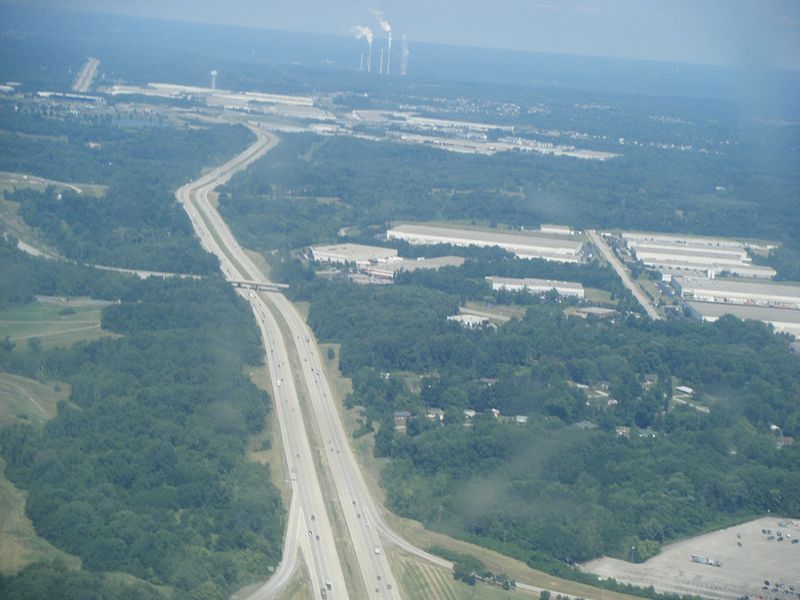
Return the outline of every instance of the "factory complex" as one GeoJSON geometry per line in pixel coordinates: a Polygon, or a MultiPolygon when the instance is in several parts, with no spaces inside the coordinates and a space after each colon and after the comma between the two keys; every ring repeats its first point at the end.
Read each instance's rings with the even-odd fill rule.
{"type": "Polygon", "coordinates": [[[340,244],[311,246],[310,253],[312,260],[319,262],[338,264],[354,263],[358,266],[364,266],[375,263],[383,263],[394,260],[400,260],[396,249],[348,243],[340,244]]]}
{"type": "Polygon", "coordinates": [[[441,225],[417,224],[400,224],[387,230],[387,239],[403,240],[411,244],[450,244],[456,246],[498,247],[513,253],[519,258],[548,260],[562,262],[579,263],[582,259],[581,253],[583,245],[580,241],[548,234],[519,231],[488,229],[472,229],[441,225]]]}
{"type": "Polygon", "coordinates": [[[789,309],[800,309],[800,286],[794,285],[786,285],[756,281],[743,281],[735,279],[714,279],[683,277],[675,277],[673,281],[673,285],[683,299],[706,302],[760,306],[789,309]]]}
{"type": "Polygon", "coordinates": [[[800,337],[800,310],[744,305],[737,305],[703,302],[687,302],[686,306],[691,317],[703,322],[713,322],[725,315],[732,315],[743,320],[755,320],[770,324],[774,327],[776,332],[787,333],[800,337]]]}
{"type": "Polygon", "coordinates": [[[769,267],[752,264],[748,250],[767,251],[774,247],[768,244],[747,243],[731,239],[634,232],[623,232],[620,236],[633,257],[648,267],[662,273],[662,278],[666,281],[671,281],[675,274],[685,271],[689,274],[694,274],[699,271],[709,278],[720,274],[726,274],[744,277],[770,279],[776,275],[775,270],[769,267]]]}
{"type": "Polygon", "coordinates": [[[584,289],[582,284],[574,282],[559,281],[530,278],[516,278],[496,277],[490,276],[485,279],[490,282],[493,290],[505,290],[514,292],[519,291],[527,291],[534,294],[544,294],[554,290],[560,295],[566,297],[584,298],[584,289]]]}

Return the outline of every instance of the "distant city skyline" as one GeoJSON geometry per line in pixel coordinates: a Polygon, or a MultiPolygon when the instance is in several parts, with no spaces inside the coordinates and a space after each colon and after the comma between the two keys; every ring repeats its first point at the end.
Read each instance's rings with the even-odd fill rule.
{"type": "Polygon", "coordinates": [[[405,32],[411,41],[566,54],[723,65],[800,70],[800,2],[793,0],[570,0],[373,0],[226,0],[140,0],[134,3],[123,0],[26,0],[17,4],[156,18],[303,32],[349,35],[353,25],[372,27],[378,40],[386,38],[371,10],[381,11],[390,24],[396,41],[405,32]]]}

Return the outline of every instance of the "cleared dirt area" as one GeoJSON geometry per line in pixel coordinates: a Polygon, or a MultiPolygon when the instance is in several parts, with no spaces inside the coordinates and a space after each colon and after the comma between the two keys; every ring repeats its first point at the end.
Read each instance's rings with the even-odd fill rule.
{"type": "Polygon", "coordinates": [[[784,600],[797,600],[800,596],[800,543],[793,543],[800,535],[800,520],[770,516],[678,542],[665,547],[659,555],[641,564],[634,564],[611,558],[602,558],[585,564],[583,568],[604,578],[612,577],[620,581],[643,587],[652,585],[657,591],[681,594],[693,594],[708,598],[727,600],[745,596],[784,600]],[[719,562],[719,567],[692,561],[693,554],[719,562]],[[772,532],[765,535],[762,530],[772,532]]]}

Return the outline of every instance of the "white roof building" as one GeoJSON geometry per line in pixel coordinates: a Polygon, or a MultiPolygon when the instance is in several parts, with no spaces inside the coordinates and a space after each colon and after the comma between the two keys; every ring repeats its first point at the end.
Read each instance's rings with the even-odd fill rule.
{"type": "Polygon", "coordinates": [[[703,322],[714,322],[724,315],[729,314],[743,320],[756,320],[771,324],[777,332],[787,333],[800,338],[800,310],[729,304],[698,302],[688,302],[687,307],[691,316],[696,319],[703,322]]]}
{"type": "Polygon", "coordinates": [[[764,306],[784,308],[800,309],[800,286],[761,282],[743,281],[732,279],[712,279],[676,277],[672,282],[683,298],[696,301],[764,306]]]}
{"type": "Polygon", "coordinates": [[[369,265],[364,268],[364,272],[374,277],[385,279],[392,279],[396,273],[403,271],[412,271],[420,269],[437,269],[449,266],[457,267],[463,264],[466,260],[462,257],[454,256],[442,256],[442,257],[411,259],[401,259],[369,265]]]}
{"type": "Polygon", "coordinates": [[[446,317],[448,321],[459,323],[466,328],[476,328],[485,326],[490,324],[490,318],[469,314],[458,314],[446,317]]]}
{"type": "Polygon", "coordinates": [[[493,290],[521,291],[526,290],[534,294],[545,293],[555,289],[558,294],[562,296],[568,296],[584,299],[584,289],[582,284],[575,282],[571,282],[530,278],[510,278],[489,276],[485,278],[490,282],[493,290]]]}
{"type": "Polygon", "coordinates": [[[582,245],[580,241],[549,235],[519,231],[487,229],[471,229],[440,225],[412,224],[401,224],[387,230],[387,238],[404,240],[412,244],[449,244],[457,246],[500,247],[522,258],[541,258],[547,260],[566,262],[580,262],[582,245]]]}
{"type": "Polygon", "coordinates": [[[375,263],[380,263],[397,259],[397,250],[393,248],[389,248],[370,246],[358,244],[345,243],[343,244],[312,246],[311,251],[313,260],[320,262],[324,262],[337,264],[354,263],[360,266],[375,263]]]}

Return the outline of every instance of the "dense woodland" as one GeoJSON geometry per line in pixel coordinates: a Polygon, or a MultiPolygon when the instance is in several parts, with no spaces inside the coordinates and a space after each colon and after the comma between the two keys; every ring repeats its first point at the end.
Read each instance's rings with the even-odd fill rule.
{"type": "Polygon", "coordinates": [[[144,115],[115,124],[110,115],[91,115],[75,116],[57,109],[25,105],[18,111],[9,103],[0,103],[0,142],[5,150],[0,156],[0,170],[37,175],[59,181],[108,185],[108,190],[99,198],[69,189],[60,192],[53,188],[40,192],[24,188],[5,193],[5,199],[20,203],[20,214],[28,224],[37,228],[66,257],[83,262],[160,271],[211,273],[217,269],[216,259],[201,250],[196,242],[189,219],[174,198],[175,189],[200,173],[202,167],[224,161],[247,145],[251,135],[246,129],[220,125],[201,129],[165,122],[161,118],[144,115]]]}
{"type": "MultiPolygon", "coordinates": [[[[800,236],[796,144],[790,141],[781,157],[771,144],[788,132],[714,120],[700,133],[691,122],[660,124],[646,116],[661,101],[638,98],[632,113],[649,124],[630,131],[616,108],[598,120],[595,129],[712,148],[704,153],[625,145],[623,157],[604,163],[531,155],[463,156],[422,147],[287,134],[273,152],[224,187],[220,209],[245,244],[273,254],[273,276],[291,282],[294,298],[311,301],[309,321],[320,339],[341,344],[339,367],[354,380],[349,405],[364,407],[355,436],[375,432],[375,453],[392,459],[381,476],[392,509],[432,527],[495,548],[552,571],[584,578],[563,565],[605,554],[641,561],[658,552],[662,543],[766,512],[796,514],[800,509],[799,447],[778,448],[771,425],[777,423],[787,435],[800,435],[800,362],[788,351],[788,340],[760,324],[726,318],[706,326],[679,317],[655,324],[643,318],[613,272],[600,264],[564,265],[516,259],[500,251],[431,246],[419,247],[381,240],[387,221],[436,219],[531,228],[542,222],[563,222],[579,227],[607,227],[768,238],[785,243],[769,260],[784,278],[796,277],[795,246],[800,236]],[[403,257],[460,254],[467,259],[463,267],[400,274],[393,286],[366,287],[315,278],[313,268],[292,257],[291,248],[343,239],[342,228],[347,228],[346,240],[396,246],[403,257]],[[485,275],[565,279],[610,292],[621,314],[609,320],[566,318],[559,298],[490,292],[485,275]],[[446,320],[466,301],[530,304],[526,317],[492,329],[466,330],[446,320]],[[692,386],[701,411],[672,398],[675,384],[692,386]],[[395,431],[394,412],[411,412],[404,431],[395,431]],[[430,408],[445,411],[442,423],[426,417],[430,408]],[[526,427],[513,422],[517,414],[529,417],[526,427]],[[466,428],[465,409],[478,411],[466,428]]],[[[557,117],[578,127],[591,127],[591,118],[564,111],[557,117]]],[[[658,107],[691,111],[691,104],[672,101],[658,107]]],[[[711,113],[695,112],[692,119],[707,119],[711,113]]]]}
{"type": "MultiPolygon", "coordinates": [[[[534,85],[408,80],[409,85],[364,83],[350,68],[266,64],[263,53],[285,62],[330,51],[330,40],[307,41],[206,28],[207,54],[186,52],[198,30],[188,26],[62,14],[46,20],[2,6],[18,32],[4,41],[0,69],[25,89],[67,89],[84,59],[102,47],[103,77],[134,82],[161,80],[206,85],[210,52],[226,86],[293,93],[350,87],[355,93],[335,98],[341,108],[390,108],[423,101],[427,115],[516,124],[523,135],[542,136],[583,147],[619,151],[623,157],[604,163],[535,155],[464,156],[415,146],[285,133],[277,148],[222,189],[221,210],[244,245],[273,255],[273,277],[292,283],[292,294],[311,303],[309,319],[319,339],[340,344],[340,367],[354,382],[348,405],[364,407],[358,435],[375,433],[375,454],[391,458],[382,475],[391,509],[448,533],[492,547],[554,572],[582,578],[564,565],[605,553],[643,561],[664,542],[768,511],[800,512],[800,444],[778,450],[771,424],[800,437],[800,362],[787,351],[788,341],[762,325],[726,318],[707,326],[678,318],[655,324],[637,316],[638,309],[611,270],[596,263],[578,266],[516,260],[500,251],[397,245],[403,256],[461,254],[468,260],[461,268],[403,274],[392,287],[371,288],[321,280],[291,252],[307,244],[336,241],[345,227],[351,240],[375,244],[389,221],[440,219],[531,229],[542,222],[767,238],[784,243],[768,260],[783,278],[800,279],[800,162],[795,122],[767,110],[747,112],[727,102],[620,93],[627,72],[646,82],[631,65],[567,65],[551,57],[518,59],[534,85]],[[559,298],[490,293],[485,275],[568,279],[610,292],[620,314],[607,321],[566,318],[559,298]],[[526,304],[527,315],[494,329],[465,330],[445,320],[466,300],[526,304]],[[597,94],[563,86],[566,73],[580,83],[619,78],[617,92],[597,94]],[[707,414],[673,399],[674,384],[691,385],[707,414]],[[395,430],[393,416],[400,409],[411,413],[404,432],[395,430]],[[520,115],[499,115],[509,100],[520,104],[520,115]],[[441,424],[425,417],[431,407],[445,411],[441,424]],[[465,408],[477,413],[465,427],[465,408]],[[64,31],[81,31],[78,42],[64,31]]],[[[0,308],[29,302],[34,294],[83,295],[122,301],[103,311],[103,327],[121,336],[52,351],[0,343],[0,370],[70,383],[73,393],[43,430],[17,425],[0,432],[7,477],[28,493],[27,511],[39,534],[82,560],[81,572],[56,564],[34,564],[13,577],[0,577],[0,596],[11,598],[160,597],[222,598],[279,559],[284,509],[264,467],[245,461],[245,440],[262,427],[269,401],[241,373],[262,356],[250,314],[221,280],[145,282],[68,263],[54,263],[21,255],[11,240],[0,245],[0,270],[15,286],[0,286],[0,308]]],[[[14,190],[22,217],[70,259],[128,267],[213,274],[217,262],[201,250],[172,194],[177,186],[245,147],[250,136],[242,127],[193,128],[144,113],[113,119],[107,110],[74,114],[60,105],[0,102],[0,170],[109,186],[100,199],[69,192],[14,190]]],[[[690,96],[704,96],[703,73],[684,67],[695,79],[690,96]]],[[[671,67],[649,67],[659,83],[671,77],[671,67]]]]}
{"type": "MultiPolygon", "coordinates": [[[[26,510],[40,536],[81,559],[85,572],[61,572],[58,565],[34,565],[15,577],[0,580],[3,597],[46,597],[56,577],[61,583],[59,597],[73,597],[69,591],[83,589],[84,597],[157,597],[171,589],[174,597],[222,598],[279,562],[282,544],[284,511],[277,491],[271,484],[267,467],[245,460],[247,437],[262,430],[270,399],[243,375],[244,365],[259,363],[264,354],[248,308],[223,280],[139,280],[101,273],[108,281],[90,288],[116,290],[123,301],[104,308],[102,327],[121,336],[49,351],[33,344],[24,350],[7,341],[0,346],[0,370],[70,383],[70,401],[60,404],[58,415],[40,430],[24,425],[9,426],[0,433],[0,445],[9,480],[28,493],[26,510]],[[103,576],[107,572],[126,572],[148,583],[130,585],[103,576]]],[[[5,247],[3,258],[33,268],[45,287],[32,291],[62,294],[84,291],[81,269],[65,270],[60,263],[31,258],[5,247]]]]}
{"type": "Polygon", "coordinates": [[[457,306],[459,297],[414,285],[377,287],[331,284],[318,286],[312,300],[310,321],[321,340],[341,342],[340,366],[355,386],[348,403],[365,407],[359,435],[377,428],[375,454],[393,458],[382,474],[391,508],[437,529],[496,548],[546,568],[607,554],[628,558],[630,546],[637,546],[635,561],[656,554],[661,543],[766,511],[789,514],[800,512],[799,448],[778,449],[769,425],[779,422],[787,435],[800,433],[800,362],[787,351],[788,342],[761,324],[726,318],[711,326],[678,319],[656,323],[633,317],[604,321],[564,317],[561,304],[533,304],[525,317],[494,329],[468,330],[444,320],[457,306]],[[709,415],[671,400],[674,380],[694,387],[700,403],[711,408],[709,415]],[[591,397],[575,383],[607,389],[616,406],[591,397]],[[412,413],[405,432],[395,432],[392,414],[401,409],[412,413]],[[442,425],[426,417],[429,407],[445,410],[442,425]],[[530,416],[528,426],[519,426],[508,419],[516,415],[530,416]],[[470,427],[465,427],[464,409],[478,411],[470,427]],[[501,411],[499,420],[491,416],[491,408],[501,411]]]}
{"type": "Polygon", "coordinates": [[[785,278],[796,278],[800,235],[800,213],[795,199],[800,196],[800,151],[788,132],[779,129],[751,132],[721,130],[717,136],[735,136],[736,142],[707,153],[624,146],[622,157],[604,163],[532,154],[505,153],[489,157],[464,155],[413,145],[373,142],[348,138],[284,135],[281,144],[256,166],[230,181],[221,200],[222,214],[236,225],[245,243],[260,249],[293,248],[314,242],[334,242],[341,227],[383,226],[387,221],[444,219],[532,228],[543,222],[566,223],[576,227],[617,228],[767,238],[786,245],[772,261],[785,278]]]}

